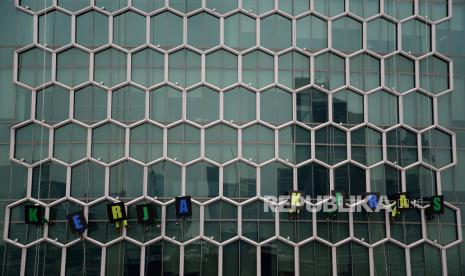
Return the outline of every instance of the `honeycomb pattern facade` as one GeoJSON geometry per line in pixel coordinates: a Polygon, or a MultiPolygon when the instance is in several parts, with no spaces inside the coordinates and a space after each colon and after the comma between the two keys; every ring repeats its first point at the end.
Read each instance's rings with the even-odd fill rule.
{"type": "Polygon", "coordinates": [[[462,241],[461,208],[447,198],[445,215],[429,220],[424,208],[404,212],[399,220],[391,221],[388,213],[341,213],[329,220],[325,214],[304,212],[298,221],[290,221],[286,213],[267,213],[262,210],[268,196],[279,196],[298,189],[308,196],[326,195],[334,189],[357,195],[374,190],[385,194],[406,191],[419,198],[443,193],[443,180],[457,164],[457,135],[442,119],[441,103],[455,92],[454,61],[436,42],[444,25],[452,20],[452,0],[345,0],[86,0],[15,0],[14,9],[31,33],[13,53],[13,84],[31,98],[24,104],[29,114],[9,127],[9,156],[12,180],[20,197],[5,203],[4,238],[11,256],[19,256],[17,269],[9,267],[5,275],[30,275],[38,271],[46,275],[456,275],[448,271],[449,257],[462,241]],[[131,216],[128,227],[119,232],[106,219],[106,203],[124,200],[131,216]],[[23,224],[23,206],[29,204],[44,205],[50,223],[38,228],[23,224]],[[83,209],[90,225],[82,240],[67,229],[66,214],[83,209]],[[149,227],[136,224],[135,205],[148,201],[156,206],[158,224],[149,227]],[[193,197],[193,216],[180,224],[175,220],[174,197],[187,194],[193,197]]]}

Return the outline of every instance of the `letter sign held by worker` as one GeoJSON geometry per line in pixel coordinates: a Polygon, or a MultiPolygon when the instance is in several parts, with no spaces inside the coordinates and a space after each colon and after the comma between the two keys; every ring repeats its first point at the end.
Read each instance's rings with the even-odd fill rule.
{"type": "Polygon", "coordinates": [[[84,233],[87,228],[87,221],[82,210],[74,213],[67,215],[67,220],[70,227],[72,231],[80,235],[84,233]]]}
{"type": "Polygon", "coordinates": [[[25,208],[25,222],[26,224],[30,224],[43,225],[45,221],[46,221],[44,217],[45,211],[44,207],[36,205],[26,205],[25,208]]]}
{"type": "Polygon", "coordinates": [[[154,204],[142,204],[136,206],[137,220],[139,224],[149,225],[155,223],[156,216],[155,213],[155,209],[153,205],[154,204]]]}
{"type": "Polygon", "coordinates": [[[429,211],[433,214],[444,214],[444,196],[442,195],[434,195],[436,196],[431,196],[430,201],[429,211]]]}
{"type": "Polygon", "coordinates": [[[179,196],[181,197],[176,197],[175,201],[176,213],[176,217],[179,218],[184,218],[190,216],[192,216],[192,208],[191,197],[189,196],[179,196]]]}
{"type": "Polygon", "coordinates": [[[299,214],[300,210],[301,209],[303,204],[302,205],[301,199],[302,193],[299,191],[293,191],[291,192],[290,193],[290,200],[289,219],[292,220],[296,220],[299,218],[299,214]]]}
{"type": "Polygon", "coordinates": [[[127,226],[127,216],[125,208],[124,202],[118,202],[116,203],[108,204],[107,207],[107,211],[109,220],[111,223],[115,223],[117,229],[121,228],[120,227],[120,224],[122,221],[123,225],[127,226]]]}
{"type": "Polygon", "coordinates": [[[376,210],[378,207],[380,197],[380,193],[374,192],[369,192],[365,193],[365,199],[367,199],[367,203],[368,207],[372,210],[376,210]]]}

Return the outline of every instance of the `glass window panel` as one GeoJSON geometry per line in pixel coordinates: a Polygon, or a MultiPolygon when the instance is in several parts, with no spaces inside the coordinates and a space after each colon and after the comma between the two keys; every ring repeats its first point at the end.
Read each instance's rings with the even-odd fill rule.
{"type": "Polygon", "coordinates": [[[387,128],[394,125],[398,123],[398,101],[397,97],[385,91],[381,90],[369,95],[368,96],[368,121],[373,124],[379,127],[383,128],[387,128]]]}
{"type": "Polygon", "coordinates": [[[130,124],[139,120],[143,119],[145,116],[145,95],[144,91],[132,86],[126,86],[117,90],[112,92],[112,118],[118,121],[126,124],[130,124]]]}
{"type": "Polygon", "coordinates": [[[261,105],[260,114],[260,118],[265,121],[271,124],[276,125],[280,125],[287,122],[292,120],[292,94],[289,93],[279,88],[272,88],[265,91],[260,94],[260,107],[261,105]]]}
{"type": "Polygon", "coordinates": [[[343,12],[345,7],[345,2],[342,0],[314,0],[314,7],[316,11],[324,15],[332,17],[343,12]]]}
{"type": "Polygon", "coordinates": [[[224,163],[233,159],[237,158],[238,154],[237,144],[238,146],[237,132],[236,130],[224,124],[219,124],[209,128],[205,132],[205,156],[210,159],[216,162],[224,163]]]}
{"type": "Polygon", "coordinates": [[[328,90],[332,90],[344,85],[345,81],[345,63],[343,58],[335,54],[327,52],[316,57],[314,61],[315,65],[314,69],[315,79],[314,81],[316,85],[328,90]]]}
{"type": "Polygon", "coordinates": [[[274,60],[272,56],[264,52],[259,50],[255,50],[244,55],[242,61],[242,82],[250,86],[257,88],[261,88],[270,84],[274,81],[274,60]]]}
{"type": "Polygon", "coordinates": [[[219,190],[219,168],[212,165],[206,162],[202,161],[190,166],[186,168],[186,193],[194,197],[203,198],[209,198],[213,197],[218,196],[219,190]]]}
{"type": "Polygon", "coordinates": [[[313,15],[308,15],[308,16],[298,19],[296,25],[296,38],[297,46],[305,50],[313,52],[314,51],[326,48],[327,46],[327,22],[313,15]]]}
{"type": "Polygon", "coordinates": [[[217,201],[213,203],[206,206],[204,210],[204,234],[211,239],[219,242],[223,242],[232,238],[237,235],[237,231],[238,227],[237,222],[237,207],[225,201],[217,201]]]}
{"type": "Polygon", "coordinates": [[[57,81],[58,81],[70,87],[73,87],[85,82],[89,81],[89,54],[77,48],[71,48],[57,55],[57,81]]]}
{"type": "MultiPolygon", "coordinates": [[[[242,13],[238,13],[228,17],[224,21],[224,43],[228,46],[240,51],[244,50],[251,47],[255,45],[256,41],[256,24],[254,19],[242,13]]],[[[221,1],[224,2],[231,2],[229,1],[221,1]]]]}
{"type": "Polygon", "coordinates": [[[332,275],[332,255],[331,248],[328,247],[319,242],[313,242],[313,241],[300,247],[299,248],[299,253],[300,261],[299,263],[300,267],[300,271],[312,276],[323,275],[332,275]]]}
{"type": "Polygon", "coordinates": [[[95,54],[94,59],[94,80],[108,87],[112,87],[123,82],[127,81],[127,59],[126,54],[114,48],[109,48],[95,54]]]}
{"type": "Polygon", "coordinates": [[[136,53],[132,54],[131,61],[132,68],[131,75],[132,81],[133,81],[146,87],[150,87],[164,80],[164,55],[150,48],[147,48],[136,53]]]}
{"type": "Polygon", "coordinates": [[[349,8],[350,8],[350,11],[359,16],[364,17],[362,18],[370,17],[378,13],[379,13],[380,5],[379,0],[351,0],[349,8]]]}
{"type": "Polygon", "coordinates": [[[362,54],[357,56],[350,59],[350,79],[351,85],[364,91],[369,91],[374,89],[380,86],[381,84],[380,60],[374,57],[367,54],[362,54]]]}
{"type": "Polygon", "coordinates": [[[364,120],[364,100],[362,95],[356,93],[349,90],[343,90],[333,95],[333,121],[338,124],[341,124],[347,127],[350,127],[362,123],[364,120]]]}
{"type": "Polygon", "coordinates": [[[431,27],[421,21],[414,19],[415,20],[410,20],[402,24],[402,50],[411,54],[416,55],[421,55],[426,53],[431,50],[431,27]]]}
{"type": "Polygon", "coordinates": [[[176,126],[168,129],[168,156],[176,161],[177,160],[180,162],[188,162],[199,157],[200,153],[200,130],[188,124],[180,124],[176,126]]]}
{"type": "Polygon", "coordinates": [[[271,275],[275,276],[282,275],[290,275],[294,274],[294,248],[286,243],[279,241],[274,241],[265,245],[261,246],[261,270],[263,275],[271,275]]]}
{"type": "Polygon", "coordinates": [[[42,272],[44,276],[45,275],[56,276],[60,275],[60,271],[62,255],[62,248],[53,245],[45,242],[41,242],[27,250],[26,258],[25,273],[27,275],[32,275],[37,274],[38,271],[42,272]]]}
{"type": "Polygon", "coordinates": [[[102,249],[100,247],[88,242],[83,241],[72,246],[67,248],[66,255],[66,270],[65,274],[70,276],[73,275],[79,275],[98,276],[100,275],[101,259],[101,253],[102,249]]]}
{"type": "Polygon", "coordinates": [[[169,0],[169,6],[183,13],[187,13],[197,9],[201,7],[201,0],[169,0]]]}
{"type": "Polygon", "coordinates": [[[412,274],[429,276],[441,274],[442,273],[440,251],[434,247],[428,244],[424,244],[411,249],[410,252],[410,262],[412,274]]]}
{"type": "Polygon", "coordinates": [[[352,160],[356,161],[364,165],[370,166],[382,160],[382,134],[371,128],[362,128],[358,129],[351,133],[351,140],[352,148],[351,146],[352,156],[352,160]]]}
{"type": "Polygon", "coordinates": [[[187,26],[188,30],[187,39],[187,43],[192,46],[201,49],[207,49],[219,45],[220,35],[220,20],[216,17],[204,12],[188,17],[188,22],[187,26]]]}
{"type": "Polygon", "coordinates": [[[33,48],[29,50],[18,54],[18,78],[19,82],[23,83],[32,87],[36,87],[41,85],[51,80],[51,69],[52,57],[51,53],[39,48],[33,48]]]}
{"type": "Polygon", "coordinates": [[[266,206],[271,207],[264,202],[260,201],[255,201],[246,205],[242,209],[242,235],[254,241],[262,242],[266,240],[275,235],[275,217],[276,213],[271,211],[271,209],[265,210],[266,206]]]}
{"type": "Polygon", "coordinates": [[[234,124],[241,125],[249,122],[255,120],[256,116],[256,94],[248,89],[242,87],[238,87],[230,90],[224,93],[223,100],[224,107],[223,108],[224,115],[224,119],[234,124]]]}
{"type": "Polygon", "coordinates": [[[206,124],[219,119],[219,93],[214,90],[210,88],[205,86],[200,87],[195,89],[188,92],[186,98],[187,111],[186,118],[196,123],[202,124],[206,124]]]}
{"type": "Polygon", "coordinates": [[[334,184],[334,190],[343,192],[348,195],[361,195],[366,192],[366,183],[365,170],[356,166],[352,164],[348,164],[342,166],[335,169],[334,174],[335,183],[334,184]]]}
{"type": "Polygon", "coordinates": [[[142,196],[143,191],[143,167],[131,161],[126,161],[114,166],[110,168],[110,188],[109,195],[115,198],[117,197],[122,198],[134,198],[142,196]]]}
{"type": "Polygon", "coordinates": [[[345,52],[354,52],[362,48],[363,36],[363,28],[361,22],[346,16],[341,18],[334,21],[332,25],[332,35],[333,47],[338,50],[345,52]]]}
{"type": "Polygon", "coordinates": [[[380,276],[397,275],[402,276],[406,275],[405,260],[405,250],[402,248],[392,243],[385,243],[373,249],[374,259],[375,275],[380,276]]]}
{"type": "Polygon", "coordinates": [[[109,27],[108,17],[96,11],[93,10],[76,17],[76,42],[81,45],[88,48],[93,49],[108,43],[109,31],[109,27]]]}
{"type": "Polygon", "coordinates": [[[266,12],[274,8],[274,1],[272,0],[243,0],[243,9],[251,12],[255,14],[261,14],[266,12]]]}
{"type": "Polygon", "coordinates": [[[176,211],[175,204],[169,204],[166,208],[165,234],[171,238],[178,241],[183,242],[194,238],[199,236],[200,222],[200,206],[193,203],[192,206],[192,216],[184,219],[180,220],[176,217],[176,211]]]}
{"type": "Polygon", "coordinates": [[[219,50],[206,55],[206,81],[218,87],[223,88],[231,85],[237,82],[238,65],[237,56],[227,51],[223,50],[219,50]]]}
{"type": "Polygon", "coordinates": [[[241,201],[256,195],[257,174],[255,167],[252,166],[240,161],[239,161],[224,167],[223,172],[223,192],[224,196],[241,201]]]}
{"type": "Polygon", "coordinates": [[[370,269],[368,253],[368,248],[354,242],[350,242],[343,245],[337,248],[337,269],[339,274],[360,275],[368,275],[370,269]]]}
{"type": "Polygon", "coordinates": [[[65,196],[66,191],[67,173],[66,167],[54,162],[49,162],[36,167],[33,170],[31,196],[36,199],[44,201],[53,201],[65,196]]]}
{"type": "Polygon", "coordinates": [[[88,86],[84,88],[74,92],[74,118],[84,123],[88,124],[92,124],[102,120],[107,117],[107,92],[104,90],[95,86],[88,86]]]}
{"type": "Polygon", "coordinates": [[[279,196],[287,194],[292,191],[293,169],[281,163],[277,162],[273,162],[261,168],[261,195],[266,197],[267,196],[274,196],[279,197],[279,196]]]}
{"type": "Polygon", "coordinates": [[[186,246],[184,250],[184,271],[185,275],[200,275],[211,276],[218,275],[218,247],[205,241],[200,240],[186,246]]]}
{"type": "Polygon", "coordinates": [[[129,242],[123,241],[109,247],[106,252],[106,275],[138,275],[140,272],[140,259],[141,255],[140,251],[140,247],[129,242]]]}
{"type": "Polygon", "coordinates": [[[76,166],[72,168],[71,174],[71,196],[72,196],[84,202],[88,202],[104,195],[105,168],[91,161],[87,161],[76,166]]]}
{"type": "Polygon", "coordinates": [[[301,191],[304,195],[313,197],[314,198],[318,196],[329,195],[330,191],[329,180],[329,170],[323,166],[316,164],[312,163],[298,168],[297,172],[298,190],[301,191]]]}
{"type": "Polygon", "coordinates": [[[179,275],[179,260],[180,256],[179,247],[171,243],[164,241],[160,241],[145,248],[145,275],[170,275],[174,276],[179,275]]]}
{"type": "Polygon", "coordinates": [[[386,137],[387,149],[387,160],[388,160],[400,166],[406,166],[413,163],[417,161],[417,138],[415,134],[403,128],[399,128],[387,133],[386,137]]]}
{"type": "Polygon", "coordinates": [[[310,84],[310,58],[296,51],[292,51],[280,56],[279,59],[279,75],[278,82],[284,85],[289,88],[293,89],[297,89],[303,86],[310,84]]]}
{"type": "Polygon", "coordinates": [[[65,120],[69,118],[69,91],[57,86],[51,86],[37,92],[36,97],[36,118],[43,121],[48,124],[53,125],[65,120]]]}
{"type": "Polygon", "coordinates": [[[130,137],[130,141],[129,152],[130,156],[136,159],[145,163],[155,160],[163,156],[163,129],[160,128],[151,124],[146,123],[136,127],[131,130],[130,137]]]}
{"type": "Polygon", "coordinates": [[[261,163],[274,157],[274,132],[270,129],[258,124],[256,124],[247,128],[243,132],[243,140],[242,157],[247,159],[252,162],[261,163]]]}
{"type": "Polygon", "coordinates": [[[280,0],[279,3],[279,9],[285,12],[294,16],[299,14],[310,10],[310,1],[308,0],[293,0],[289,1],[285,0],[280,0]]]}
{"type": "Polygon", "coordinates": [[[179,91],[169,86],[164,86],[151,91],[149,96],[150,98],[149,115],[151,119],[163,124],[167,124],[181,119],[182,107],[182,93],[179,91]]]}
{"type": "Polygon", "coordinates": [[[326,122],[328,119],[328,96],[324,93],[320,91],[313,88],[309,88],[301,91],[297,93],[296,100],[296,104],[297,120],[308,125],[316,125],[320,123],[326,122]]]}
{"type": "Polygon", "coordinates": [[[162,201],[169,200],[172,198],[181,194],[181,167],[173,163],[166,161],[162,161],[148,168],[148,175],[147,192],[148,196],[155,197],[162,201]]]}
{"type": "Polygon", "coordinates": [[[431,98],[419,92],[414,92],[403,96],[403,104],[404,122],[410,126],[421,129],[422,128],[427,127],[433,124],[433,102],[431,98]]]}
{"type": "Polygon", "coordinates": [[[401,192],[402,188],[400,171],[388,165],[380,165],[370,170],[370,179],[371,191],[381,192],[379,194],[390,196],[397,193],[401,192]]]}
{"type": "Polygon", "coordinates": [[[31,164],[39,161],[43,159],[47,158],[48,154],[49,140],[49,129],[45,127],[35,124],[29,124],[16,130],[15,135],[15,158],[21,161],[31,164]]]}
{"type": "Polygon", "coordinates": [[[222,269],[225,276],[238,276],[236,275],[245,276],[247,275],[252,276],[256,275],[256,263],[257,265],[256,247],[244,241],[241,240],[228,244],[223,247],[223,265],[222,269]]]}
{"type": "Polygon", "coordinates": [[[395,0],[386,0],[384,3],[384,7],[385,13],[399,20],[404,19],[408,17],[414,13],[414,1],[410,0],[405,0],[401,1],[395,0]]]}
{"type": "Polygon", "coordinates": [[[133,0],[132,2],[132,6],[146,12],[150,12],[161,8],[164,7],[165,3],[165,1],[163,0],[133,0]]]}
{"type": "Polygon", "coordinates": [[[291,125],[279,131],[279,143],[280,148],[279,155],[281,159],[285,160],[294,164],[300,163],[312,158],[311,157],[311,134],[308,130],[296,125],[291,125]]]}
{"type": "Polygon", "coordinates": [[[71,29],[71,20],[70,16],[66,14],[59,11],[52,11],[38,17],[38,42],[44,46],[54,49],[61,47],[70,43],[71,37],[70,33],[71,29]]]}
{"type": "Polygon", "coordinates": [[[67,163],[72,163],[77,161],[86,157],[87,149],[87,130],[79,125],[72,123],[61,127],[55,130],[54,143],[54,157],[58,159],[67,163]]]}
{"type": "Polygon", "coordinates": [[[92,157],[100,161],[108,163],[112,162],[118,159],[123,157],[124,152],[125,138],[125,129],[116,125],[108,123],[93,130],[92,143],[92,157]]]}
{"type": "Polygon", "coordinates": [[[192,85],[200,81],[201,75],[201,59],[200,55],[190,50],[183,49],[169,55],[169,81],[175,84],[183,87],[187,87],[192,85]]]}
{"type": "Polygon", "coordinates": [[[316,158],[328,164],[333,165],[346,159],[347,157],[347,149],[346,145],[347,141],[346,134],[342,131],[332,126],[328,126],[315,132],[315,152],[316,158]]]}
{"type": "Polygon", "coordinates": [[[383,18],[378,18],[368,22],[367,25],[367,45],[368,49],[372,50],[380,54],[386,54],[395,51],[397,48],[397,29],[395,24],[383,18]]]}
{"type": "Polygon", "coordinates": [[[278,14],[274,14],[264,18],[260,22],[261,26],[260,41],[260,45],[273,51],[277,52],[284,49],[291,47],[292,43],[291,39],[292,29],[292,21],[278,14]]]}
{"type": "Polygon", "coordinates": [[[413,61],[401,55],[397,55],[390,57],[385,60],[385,86],[394,91],[399,92],[404,92],[414,88],[415,84],[415,67],[413,61]]]}
{"type": "MultiPolygon", "coordinates": [[[[155,45],[159,46],[164,49],[169,49],[178,45],[182,44],[183,38],[183,23],[182,18],[170,12],[164,12],[151,17],[151,43],[155,45]]],[[[193,0],[188,2],[194,2],[193,0]]]]}

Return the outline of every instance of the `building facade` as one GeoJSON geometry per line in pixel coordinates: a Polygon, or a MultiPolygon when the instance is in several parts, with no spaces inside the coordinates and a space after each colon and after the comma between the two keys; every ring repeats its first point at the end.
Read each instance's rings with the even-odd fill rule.
{"type": "Polygon", "coordinates": [[[465,248],[462,242],[462,209],[465,203],[465,0],[0,0],[0,220],[2,233],[0,270],[2,275],[377,275],[465,275],[465,248]],[[310,204],[321,205],[319,197],[337,190],[349,196],[375,192],[385,195],[407,192],[411,200],[444,195],[444,213],[432,216],[423,202],[393,218],[392,212],[310,212],[302,209],[295,220],[287,212],[265,212],[284,203],[270,203],[269,198],[287,195],[293,191],[301,191],[310,204]],[[128,225],[117,228],[107,217],[107,203],[125,202],[128,225]],[[81,237],[71,230],[66,216],[82,210],[89,226],[81,237]],[[175,196],[192,196],[192,216],[180,220],[176,215],[175,196]],[[156,222],[148,225],[137,223],[136,209],[139,204],[151,204],[155,209],[156,222]],[[25,224],[25,207],[30,205],[44,208],[44,225],[25,224]]]}

